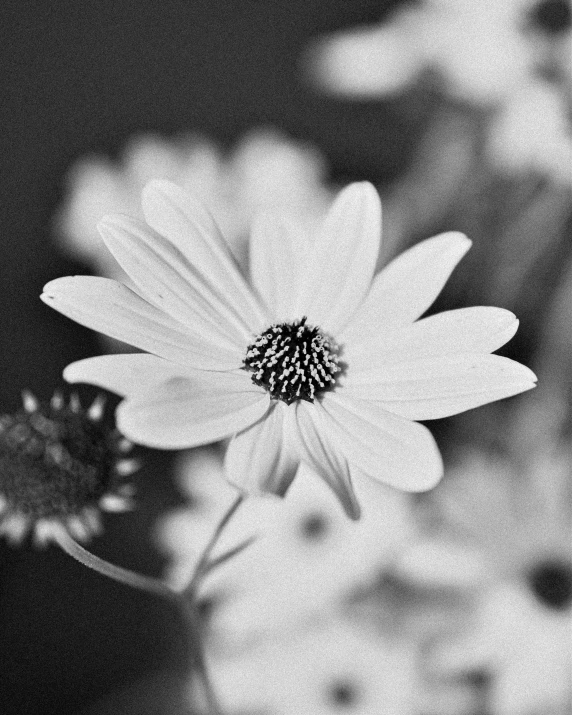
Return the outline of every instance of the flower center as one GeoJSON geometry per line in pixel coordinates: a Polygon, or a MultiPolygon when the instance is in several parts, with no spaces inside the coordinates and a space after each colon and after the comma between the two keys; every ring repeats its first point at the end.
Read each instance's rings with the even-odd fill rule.
{"type": "Polygon", "coordinates": [[[273,325],[258,336],[252,344],[248,346],[243,368],[253,373],[252,380],[254,384],[264,387],[274,399],[279,399],[289,404],[298,400],[313,402],[315,397],[334,387],[336,380],[336,375],[341,369],[338,363],[337,345],[329,339],[316,327],[306,325],[306,316],[298,321],[273,325]]]}
{"type": "Polygon", "coordinates": [[[529,573],[529,583],[534,593],[543,605],[558,610],[568,609],[572,604],[572,565],[558,560],[547,560],[536,565],[529,573]]]}
{"type": "Polygon", "coordinates": [[[5,415],[0,418],[0,492],[14,511],[36,519],[57,517],[79,513],[85,507],[93,504],[107,492],[113,479],[113,468],[118,456],[115,432],[98,421],[91,420],[86,413],[64,406],[56,409],[45,407],[30,413],[23,409],[12,415],[5,415]]]}

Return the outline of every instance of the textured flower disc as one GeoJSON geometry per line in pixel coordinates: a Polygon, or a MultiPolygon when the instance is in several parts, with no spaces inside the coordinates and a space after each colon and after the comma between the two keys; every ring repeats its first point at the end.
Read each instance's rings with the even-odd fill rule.
{"type": "Polygon", "coordinates": [[[24,397],[24,408],[13,414],[0,417],[0,531],[18,543],[32,527],[37,544],[47,542],[63,527],[79,540],[86,540],[101,530],[99,514],[100,509],[119,511],[129,508],[132,489],[127,485],[119,485],[120,478],[133,472],[137,467],[133,460],[121,458],[125,453],[131,450],[131,443],[103,422],[103,401],[99,398],[85,411],[74,395],[67,406],[57,393],[48,405],[40,405],[29,392],[24,397]]]}
{"type": "Polygon", "coordinates": [[[572,606],[572,564],[557,560],[546,560],[534,566],[528,576],[531,589],[540,602],[549,609],[564,610],[572,606]]]}
{"type": "Polygon", "coordinates": [[[264,387],[270,394],[272,398],[279,399],[289,404],[298,400],[313,402],[315,398],[335,385],[335,375],[342,370],[338,364],[337,346],[322,334],[318,328],[306,325],[306,316],[298,321],[273,325],[257,337],[253,343],[249,345],[244,363],[244,368],[253,372],[252,379],[254,384],[264,387]]]}

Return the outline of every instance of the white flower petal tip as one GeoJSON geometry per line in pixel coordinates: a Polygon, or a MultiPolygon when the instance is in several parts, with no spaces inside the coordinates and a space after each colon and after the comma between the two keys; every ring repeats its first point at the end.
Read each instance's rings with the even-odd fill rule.
{"type": "MultiPolygon", "coordinates": [[[[337,497],[347,516],[353,520],[360,519],[361,509],[353,489],[350,465],[345,453],[339,449],[339,435],[332,430],[331,420],[323,408],[318,403],[310,405],[301,401],[296,406],[296,418],[297,444],[300,451],[301,461],[313,469],[325,482],[337,497]]],[[[346,448],[343,444],[342,450],[346,448]]]]}
{"type": "Polygon", "coordinates": [[[180,185],[166,179],[153,179],[146,183],[142,191],[142,205],[147,206],[158,197],[164,198],[184,194],[186,200],[191,204],[198,204],[204,212],[210,214],[204,204],[187,189],[183,189],[180,185]]]}
{"type": "Polygon", "coordinates": [[[365,298],[343,331],[342,338],[347,344],[360,344],[371,339],[372,335],[383,333],[408,325],[419,319],[433,303],[443,288],[456,266],[472,245],[470,239],[460,232],[448,232],[420,242],[395,258],[375,276],[365,298]]]}
{"type": "Polygon", "coordinates": [[[410,252],[417,255],[421,260],[431,262],[436,259],[442,263],[451,265],[449,274],[461,259],[462,259],[472,246],[473,242],[464,233],[456,231],[448,231],[420,242],[414,246],[402,255],[406,255],[410,252]]]}
{"type": "Polygon", "coordinates": [[[44,285],[40,298],[43,302],[53,307],[52,301],[57,300],[60,293],[60,289],[71,281],[76,280],[77,276],[70,276],[62,278],[58,278],[50,281],[44,285]]]}
{"type": "Polygon", "coordinates": [[[381,203],[376,189],[368,182],[352,183],[340,192],[325,217],[302,270],[297,308],[300,315],[306,315],[311,324],[320,325],[323,330],[337,335],[353,316],[369,291],[375,270],[381,238],[381,203]]]}
{"type": "Polygon", "coordinates": [[[333,393],[323,401],[324,410],[329,419],[326,425],[331,434],[330,443],[343,452],[352,467],[372,479],[406,492],[421,492],[433,488],[443,476],[443,462],[437,445],[429,430],[425,426],[401,417],[388,411],[373,401],[354,399],[346,395],[337,395],[333,393]]]}
{"type": "Polygon", "coordinates": [[[513,396],[535,387],[537,377],[529,368],[505,357],[489,354],[462,353],[384,366],[381,370],[359,373],[347,388],[347,396],[363,401],[372,401],[385,410],[408,420],[430,420],[451,416],[488,403],[513,396]]]}
{"type": "MultiPolygon", "coordinates": [[[[182,187],[177,183],[164,179],[152,179],[145,184],[142,192],[142,196],[148,196],[150,192],[162,192],[167,193],[171,191],[183,191],[182,187]]],[[[186,192],[190,195],[190,192],[186,192]]]]}

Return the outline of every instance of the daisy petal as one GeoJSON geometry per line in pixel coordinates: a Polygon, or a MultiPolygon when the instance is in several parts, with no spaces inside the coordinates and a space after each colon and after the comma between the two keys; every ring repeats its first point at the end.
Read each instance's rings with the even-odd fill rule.
{"type": "Polygon", "coordinates": [[[197,279],[196,272],[178,248],[165,238],[152,230],[142,222],[125,216],[108,216],[97,225],[108,248],[144,296],[156,306],[185,326],[189,326],[193,332],[204,335],[205,339],[228,350],[246,347],[250,333],[229,312],[228,306],[217,298],[209,286],[197,279]]]}
{"type": "Polygon", "coordinates": [[[201,380],[181,378],[172,379],[143,394],[137,394],[134,399],[128,399],[119,405],[116,413],[118,429],[132,441],[152,447],[167,449],[179,449],[195,447],[217,441],[241,431],[258,420],[269,410],[269,395],[255,387],[247,376],[234,373],[216,373],[216,379],[201,379],[206,373],[200,373],[201,380]]]}
{"type": "Polygon", "coordinates": [[[200,369],[225,370],[240,367],[243,352],[233,347],[227,349],[197,335],[144,299],[125,285],[109,279],[89,276],[71,276],[53,280],[46,285],[41,298],[46,304],[79,323],[92,329],[169,360],[200,369]]]}
{"type": "Polygon", "coordinates": [[[302,258],[309,245],[303,229],[281,215],[266,213],[256,215],[251,230],[250,253],[250,268],[253,284],[270,311],[274,321],[281,322],[300,318],[295,314],[296,298],[298,291],[299,269],[302,264],[302,258]]]}
{"type": "Polygon", "coordinates": [[[317,474],[326,482],[339,499],[347,515],[352,519],[358,519],[361,511],[352,486],[348,462],[343,454],[337,448],[337,444],[329,427],[330,421],[319,402],[311,404],[301,401],[295,404],[298,443],[301,451],[301,459],[314,469],[317,474]]]}
{"type": "Polygon", "coordinates": [[[494,401],[518,394],[535,386],[536,377],[532,371],[515,361],[497,355],[461,354],[398,364],[391,364],[349,375],[343,390],[349,396],[375,401],[389,412],[414,420],[425,420],[446,417],[494,401]]]}
{"type": "Polygon", "coordinates": [[[299,462],[292,447],[288,416],[288,407],[283,403],[279,402],[273,405],[263,419],[236,435],[230,442],[225,457],[225,472],[227,480],[240,489],[250,494],[273,493],[283,497],[295,476],[299,462]]]}
{"type": "Polygon", "coordinates": [[[264,329],[266,317],[236,265],[234,257],[219,228],[209,212],[203,204],[174,184],[164,180],[155,180],[146,185],[142,194],[142,207],[145,218],[149,225],[170,241],[192,266],[196,281],[203,283],[224,308],[226,313],[245,329],[247,337],[264,329]]]}
{"type": "Polygon", "coordinates": [[[63,375],[66,382],[91,384],[108,390],[122,396],[130,395],[148,391],[153,386],[171,379],[184,376],[185,372],[181,366],[149,354],[139,353],[131,354],[106,355],[89,358],[72,363],[65,368],[63,375]]]}
{"type": "Polygon", "coordinates": [[[343,341],[358,343],[369,341],[370,337],[415,321],[429,308],[441,291],[454,268],[471,246],[471,241],[461,233],[449,232],[421,242],[397,257],[380,272],[373,282],[367,297],[348,327],[340,337],[343,341]]]}
{"type": "Polygon", "coordinates": [[[345,393],[328,393],[323,401],[323,408],[330,419],[333,438],[347,456],[350,462],[370,477],[405,491],[422,491],[432,488],[443,476],[442,459],[434,439],[426,427],[392,414],[379,405],[368,401],[354,398],[345,393]]]}
{"type": "Polygon", "coordinates": [[[374,336],[366,343],[362,343],[356,346],[351,344],[344,346],[344,358],[351,367],[352,373],[388,364],[461,353],[490,353],[502,346],[512,338],[518,328],[518,320],[510,311],[493,307],[472,307],[440,313],[388,332],[374,336]]]}
{"type": "Polygon", "coordinates": [[[381,239],[381,205],[376,189],[366,182],[351,184],[340,193],[325,218],[316,240],[308,254],[300,284],[300,293],[297,306],[299,316],[306,315],[310,324],[317,325],[325,331],[337,335],[352,317],[362,302],[370,286],[373,277],[381,239]]]}

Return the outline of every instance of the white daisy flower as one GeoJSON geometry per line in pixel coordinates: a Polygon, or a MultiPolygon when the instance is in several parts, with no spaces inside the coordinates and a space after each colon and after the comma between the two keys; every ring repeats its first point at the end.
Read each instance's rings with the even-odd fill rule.
{"type": "Polygon", "coordinates": [[[513,336],[518,324],[512,313],[487,306],[457,310],[418,320],[436,298],[452,270],[471,244],[465,236],[452,232],[430,239],[405,252],[374,277],[380,239],[380,202],[376,190],[367,182],[350,185],[339,194],[312,241],[282,214],[262,214],[254,221],[250,247],[251,288],[240,274],[222,234],[205,207],[170,182],[157,181],[143,191],[143,210],[147,224],[121,215],[105,219],[99,226],[105,241],[135,285],[135,291],[112,280],[94,277],[65,277],[48,283],[42,298],[48,305],[85,325],[151,353],[102,356],[71,364],[63,374],[68,381],[97,384],[125,397],[117,412],[118,427],[133,441],[159,448],[181,449],[232,437],[226,456],[227,478],[244,492],[285,494],[301,461],[309,465],[330,485],[351,518],[360,515],[351,479],[365,475],[407,491],[428,490],[441,479],[443,468],[439,451],[427,427],[413,421],[447,416],[533,388],[536,378],[530,370],[506,358],[490,354],[513,336]]]}

